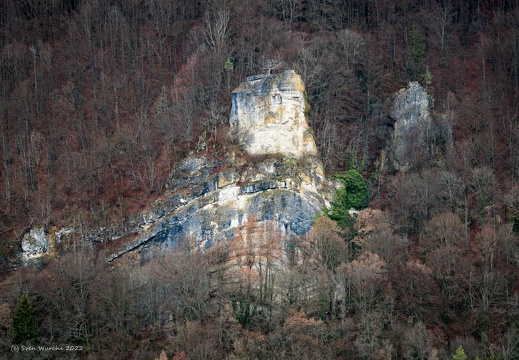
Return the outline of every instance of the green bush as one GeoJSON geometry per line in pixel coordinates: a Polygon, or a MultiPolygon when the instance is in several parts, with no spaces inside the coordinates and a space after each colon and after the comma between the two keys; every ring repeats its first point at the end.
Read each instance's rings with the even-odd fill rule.
{"type": "Polygon", "coordinates": [[[467,359],[467,355],[466,355],[464,350],[462,346],[461,347],[460,345],[456,351],[457,352],[453,355],[453,359],[456,360],[465,360],[467,359]]]}
{"type": "Polygon", "coordinates": [[[367,206],[369,198],[368,188],[365,181],[360,173],[356,170],[349,170],[343,175],[336,176],[343,182],[343,187],[337,191],[336,203],[338,200],[342,206],[347,207],[348,210],[352,208],[359,210],[364,208],[367,206]]]}
{"type": "Polygon", "coordinates": [[[368,188],[365,181],[360,173],[356,170],[347,170],[346,174],[336,175],[342,183],[342,187],[336,191],[335,196],[329,216],[333,221],[334,219],[343,230],[354,222],[348,211],[353,208],[357,210],[363,209],[367,206],[369,198],[368,188]]]}

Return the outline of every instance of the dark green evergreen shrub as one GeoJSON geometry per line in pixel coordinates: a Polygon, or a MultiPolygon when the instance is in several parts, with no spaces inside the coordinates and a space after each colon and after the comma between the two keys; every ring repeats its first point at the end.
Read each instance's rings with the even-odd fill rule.
{"type": "Polygon", "coordinates": [[[14,343],[18,344],[21,343],[38,338],[38,333],[36,313],[36,309],[37,308],[33,307],[27,294],[24,293],[21,297],[18,305],[15,309],[13,315],[13,320],[12,327],[14,334],[14,343]]]}

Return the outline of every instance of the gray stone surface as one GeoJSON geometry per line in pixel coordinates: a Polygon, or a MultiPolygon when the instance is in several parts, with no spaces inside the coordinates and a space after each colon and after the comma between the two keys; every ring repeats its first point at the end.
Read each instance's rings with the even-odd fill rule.
{"type": "Polygon", "coordinates": [[[451,127],[440,118],[436,120],[431,114],[431,97],[418,82],[410,82],[407,88],[401,89],[396,95],[393,104],[392,110],[390,115],[395,121],[392,143],[394,167],[398,170],[405,171],[424,162],[434,159],[440,150],[444,150],[445,146],[451,139],[451,127]]]}
{"type": "Polygon", "coordinates": [[[214,242],[232,237],[252,214],[258,222],[273,221],[287,236],[305,234],[310,228],[315,216],[324,207],[329,205],[336,186],[325,178],[313,138],[310,134],[305,115],[304,85],[299,75],[292,70],[276,75],[259,75],[250,77],[233,92],[230,120],[231,134],[249,155],[262,156],[261,162],[258,157],[251,163],[243,162],[233,153],[225,154],[225,160],[217,160],[202,156],[191,156],[175,166],[165,184],[166,191],[163,197],[154,204],[153,208],[142,213],[134,223],[133,231],[139,234],[127,246],[111,256],[110,260],[136,250],[173,248],[184,238],[202,249],[210,247],[214,242]]]}
{"type": "Polygon", "coordinates": [[[408,88],[400,90],[396,96],[391,114],[395,120],[395,124],[393,140],[393,153],[394,165],[396,169],[405,171],[424,159],[429,155],[430,150],[428,141],[431,130],[431,118],[429,106],[429,96],[424,89],[420,86],[418,82],[410,82],[408,88]]]}
{"type": "Polygon", "coordinates": [[[62,243],[67,236],[69,236],[74,232],[72,228],[67,227],[57,230],[56,227],[52,226],[46,231],[42,226],[36,226],[29,230],[23,237],[21,242],[22,254],[21,253],[22,262],[26,264],[39,259],[47,255],[51,255],[55,252],[57,247],[62,243]]]}
{"type": "Polygon", "coordinates": [[[33,259],[40,257],[45,254],[49,251],[49,242],[42,227],[35,227],[25,234],[23,238],[21,243],[22,251],[22,259],[24,262],[28,262],[33,259]]]}
{"type": "MultiPolygon", "coordinates": [[[[140,214],[133,230],[138,235],[122,249],[110,257],[110,261],[132,251],[146,252],[151,249],[158,250],[176,247],[180,241],[185,240],[202,249],[210,247],[214,242],[231,238],[253,213],[258,222],[274,221],[287,236],[305,234],[310,228],[315,216],[324,206],[328,206],[335,188],[323,175],[320,163],[317,159],[306,162],[306,168],[295,167],[291,158],[265,159],[261,163],[239,169],[216,171],[206,176],[203,180],[185,177],[181,181],[169,178],[168,183],[177,185],[170,186],[164,197],[156,201],[153,208],[140,214]]],[[[197,157],[184,160],[176,169],[184,169],[193,164],[199,164],[191,169],[196,176],[209,173],[202,167],[215,168],[212,160],[197,157]]],[[[177,176],[178,172],[174,170],[171,176],[177,176]]],[[[219,166],[231,166],[220,162],[219,166]]]]}

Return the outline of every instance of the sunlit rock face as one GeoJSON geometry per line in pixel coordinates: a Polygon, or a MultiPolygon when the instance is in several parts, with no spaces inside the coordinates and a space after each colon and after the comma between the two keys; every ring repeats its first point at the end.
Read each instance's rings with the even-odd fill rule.
{"type": "Polygon", "coordinates": [[[304,94],[305,87],[301,77],[291,70],[275,75],[259,75],[250,77],[236,89],[232,92],[232,108],[230,117],[231,135],[238,143],[242,144],[246,152],[252,155],[278,154],[289,155],[300,157],[306,154],[317,154],[317,149],[306,120],[305,113],[306,104],[304,94]]]}
{"type": "Polygon", "coordinates": [[[390,116],[395,120],[393,140],[393,156],[395,169],[404,171],[429,158],[436,152],[434,144],[434,132],[430,110],[429,95],[418,82],[410,82],[407,88],[401,89],[396,95],[390,116]]]}

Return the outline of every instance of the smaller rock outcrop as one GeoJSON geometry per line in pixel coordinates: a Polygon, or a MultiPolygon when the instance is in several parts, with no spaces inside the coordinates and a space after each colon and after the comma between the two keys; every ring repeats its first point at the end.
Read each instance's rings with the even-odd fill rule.
{"type": "Polygon", "coordinates": [[[72,228],[67,227],[59,230],[54,226],[49,227],[47,231],[40,225],[29,230],[23,237],[21,242],[22,252],[22,262],[26,264],[45,256],[54,254],[57,248],[61,243],[64,237],[72,233],[73,232],[72,228]]]}
{"type": "Polygon", "coordinates": [[[431,114],[431,97],[418,82],[410,82],[407,88],[401,89],[395,96],[390,115],[395,120],[392,147],[394,167],[398,170],[405,171],[417,165],[433,159],[439,152],[445,150],[446,146],[451,141],[451,127],[447,125],[440,115],[436,120],[431,114]]]}
{"type": "Polygon", "coordinates": [[[313,155],[317,154],[317,149],[306,119],[305,112],[307,105],[304,94],[305,88],[301,77],[291,69],[280,74],[272,75],[258,75],[250,77],[236,89],[232,92],[232,106],[230,118],[231,135],[237,143],[242,144],[246,152],[252,155],[278,154],[289,155],[300,157],[306,154],[313,155]]]}
{"type": "Polygon", "coordinates": [[[40,257],[44,254],[48,253],[50,245],[42,227],[38,227],[33,229],[32,229],[27,233],[24,236],[21,243],[22,251],[22,259],[25,263],[33,259],[40,257]]]}
{"type": "Polygon", "coordinates": [[[393,149],[394,165],[396,169],[405,171],[428,156],[432,150],[428,141],[431,130],[431,118],[429,104],[429,96],[425,90],[420,86],[418,82],[410,82],[408,88],[401,89],[396,96],[391,114],[395,121],[393,141],[393,149]]]}

